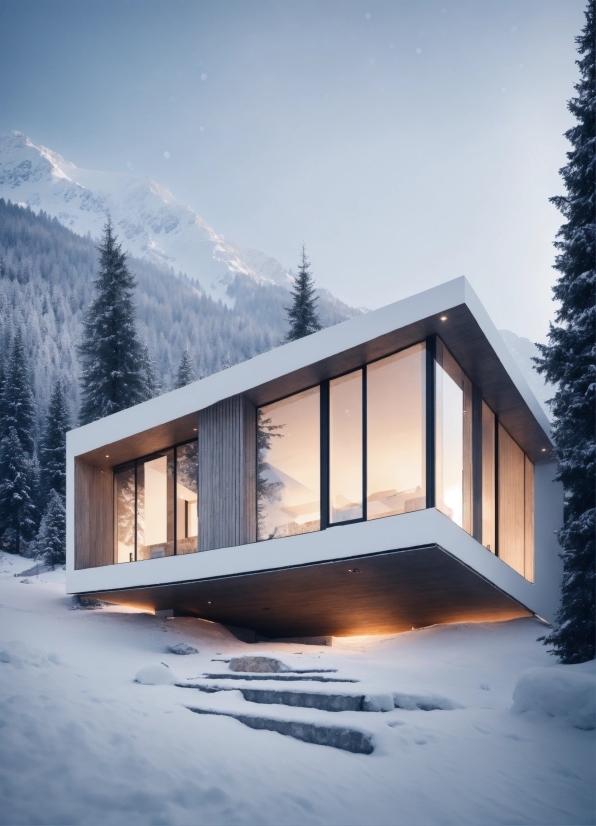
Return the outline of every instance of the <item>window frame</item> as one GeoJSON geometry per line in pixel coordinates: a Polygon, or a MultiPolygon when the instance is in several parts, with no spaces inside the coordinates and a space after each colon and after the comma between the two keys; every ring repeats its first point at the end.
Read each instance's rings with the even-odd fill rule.
{"type": "MultiPolygon", "coordinates": [[[[178,506],[177,501],[177,471],[178,457],[177,452],[179,448],[192,443],[198,443],[198,436],[179,442],[162,449],[133,459],[115,466],[111,468],[114,480],[114,496],[113,513],[117,514],[115,493],[116,487],[116,475],[121,471],[134,466],[134,557],[132,562],[152,561],[154,560],[141,560],[137,559],[138,549],[138,464],[158,458],[168,451],[173,450],[174,456],[173,489],[174,493],[173,512],[173,538],[174,551],[172,556],[178,556],[177,515],[178,506]]],[[[117,523],[115,518],[114,523],[114,537],[116,537],[117,523]]],[[[199,473],[198,449],[197,451],[197,480],[199,473]]],[[[116,558],[116,544],[114,540],[114,555],[116,558]]],[[[197,484],[197,512],[198,510],[198,482],[197,484]]],[[[119,563],[115,559],[113,564],[127,564],[119,563]]],[[[197,553],[198,551],[198,533],[197,535],[197,553]]]]}

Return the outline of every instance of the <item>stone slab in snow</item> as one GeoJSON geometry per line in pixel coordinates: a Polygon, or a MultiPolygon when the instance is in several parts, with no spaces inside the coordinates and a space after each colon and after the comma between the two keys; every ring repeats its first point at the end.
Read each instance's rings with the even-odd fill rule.
{"type": "Polygon", "coordinates": [[[247,656],[243,657],[235,657],[230,660],[229,669],[235,672],[270,673],[278,673],[291,671],[291,669],[280,661],[274,658],[259,656],[247,656]]]}
{"type": "Polygon", "coordinates": [[[169,646],[168,650],[172,653],[178,655],[188,655],[195,654],[199,653],[197,649],[186,643],[182,642],[177,644],[169,646]]]}

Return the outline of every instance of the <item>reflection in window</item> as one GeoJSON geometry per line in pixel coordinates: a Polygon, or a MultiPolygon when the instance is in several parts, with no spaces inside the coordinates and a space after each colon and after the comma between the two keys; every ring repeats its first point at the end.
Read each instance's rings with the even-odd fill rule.
{"type": "Polygon", "coordinates": [[[437,340],[436,389],[436,507],[471,534],[472,528],[472,388],[471,383],[440,340],[437,340]]]}
{"type": "Polygon", "coordinates": [[[486,403],[482,400],[482,545],[495,554],[496,549],[495,520],[495,506],[496,488],[495,484],[496,478],[495,474],[496,468],[495,454],[496,446],[495,415],[486,403]]]}
{"type": "Polygon", "coordinates": [[[262,408],[258,412],[258,442],[257,495],[258,539],[263,540],[313,531],[320,529],[320,392],[318,386],[262,408]]]}
{"type": "Polygon", "coordinates": [[[176,484],[177,488],[176,511],[176,554],[182,554],[197,552],[198,527],[198,442],[192,442],[176,448],[176,484]]]}
{"type": "Polygon", "coordinates": [[[170,450],[161,454],[137,462],[137,560],[150,559],[173,555],[174,549],[174,451],[170,450]]]}
{"type": "Polygon", "coordinates": [[[367,510],[369,519],[418,510],[426,507],[425,455],[425,344],[419,344],[367,366],[367,510]]]}
{"type": "Polygon", "coordinates": [[[363,518],[363,459],[362,370],[358,370],[330,382],[329,405],[329,457],[330,461],[329,478],[330,523],[336,523],[363,518]]]}
{"type": "Polygon", "coordinates": [[[114,474],[115,508],[116,512],[115,549],[116,563],[134,561],[135,547],[135,466],[134,462],[120,469],[114,474]]]}

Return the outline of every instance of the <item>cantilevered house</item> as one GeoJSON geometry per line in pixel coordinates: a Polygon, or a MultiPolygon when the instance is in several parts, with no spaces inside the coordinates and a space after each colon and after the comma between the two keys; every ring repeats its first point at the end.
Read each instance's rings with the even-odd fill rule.
{"type": "Polygon", "coordinates": [[[554,472],[548,421],[467,280],[461,278],[278,348],[212,376],[68,433],[67,447],[67,588],[70,593],[156,610],[175,610],[274,637],[384,633],[444,622],[498,620],[535,614],[552,621],[557,602],[561,570],[555,533],[563,521],[563,494],[554,472]]]}

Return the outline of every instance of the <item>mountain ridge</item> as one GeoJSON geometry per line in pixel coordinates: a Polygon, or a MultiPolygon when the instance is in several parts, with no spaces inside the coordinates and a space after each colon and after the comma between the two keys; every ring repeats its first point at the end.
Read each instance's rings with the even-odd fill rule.
{"type": "Polygon", "coordinates": [[[273,284],[290,289],[294,277],[274,258],[258,250],[240,247],[217,232],[191,207],[178,199],[164,186],[150,178],[138,178],[130,173],[112,173],[80,168],[53,150],[33,143],[22,131],[0,133],[0,197],[35,210],[42,210],[78,234],[99,237],[108,213],[126,251],[133,255],[181,272],[200,283],[202,289],[214,298],[234,304],[228,288],[237,278],[257,284],[273,284]]]}

